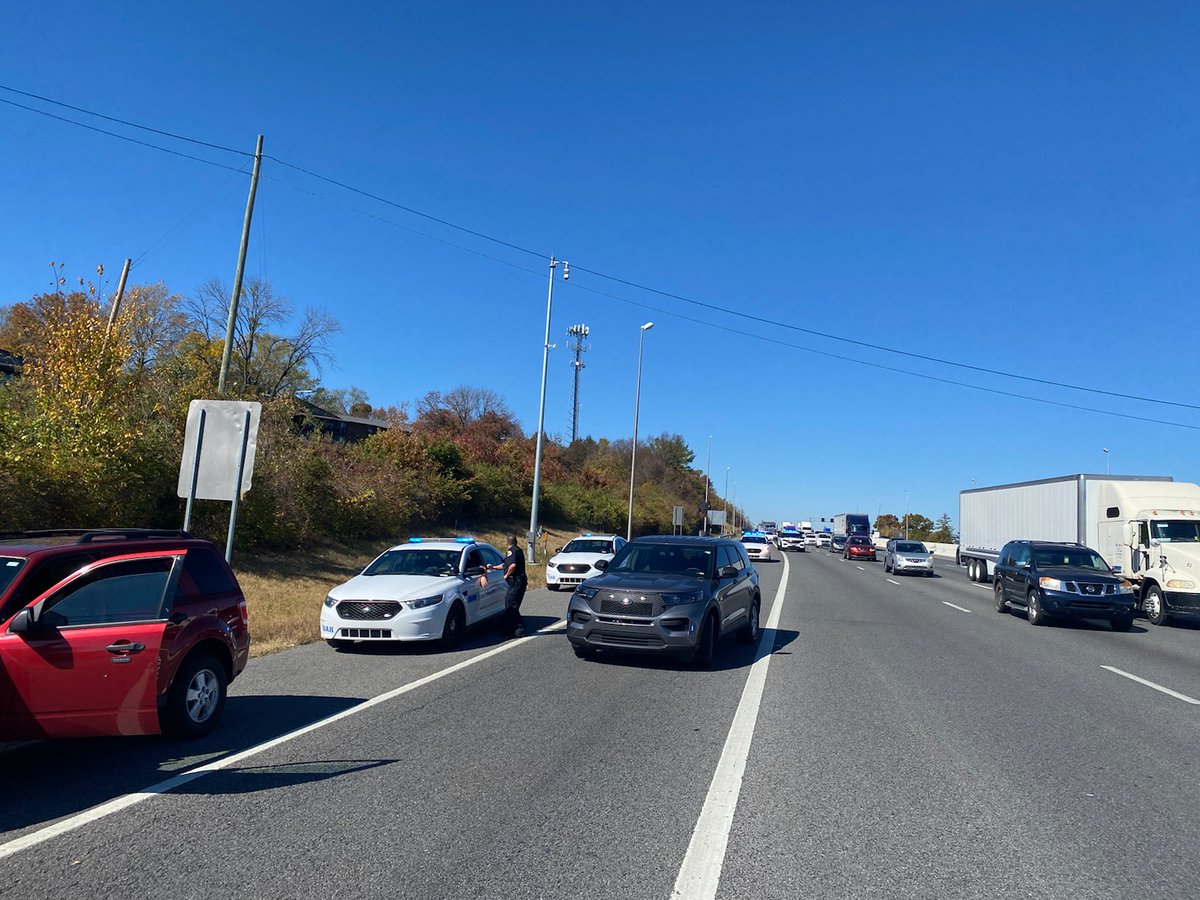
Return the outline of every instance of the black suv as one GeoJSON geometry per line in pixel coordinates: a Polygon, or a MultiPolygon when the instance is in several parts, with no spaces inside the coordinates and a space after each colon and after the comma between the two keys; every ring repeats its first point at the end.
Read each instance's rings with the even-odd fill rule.
{"type": "Polygon", "coordinates": [[[1010,542],[1003,547],[994,571],[994,591],[996,612],[1003,613],[1011,606],[1025,609],[1030,624],[1044,625],[1052,618],[1105,618],[1115,631],[1128,631],[1133,625],[1135,602],[1132,588],[1115,574],[1099,554],[1084,545],[1019,540],[1010,542]]]}
{"type": "Polygon", "coordinates": [[[607,565],[605,573],[587,580],[578,587],[569,601],[567,635],[577,656],[587,658],[598,649],[676,655],[703,667],[711,663],[720,637],[734,631],[746,643],[758,641],[761,600],[757,573],[740,543],[729,539],[679,536],[646,536],[626,544],[607,565]]]}

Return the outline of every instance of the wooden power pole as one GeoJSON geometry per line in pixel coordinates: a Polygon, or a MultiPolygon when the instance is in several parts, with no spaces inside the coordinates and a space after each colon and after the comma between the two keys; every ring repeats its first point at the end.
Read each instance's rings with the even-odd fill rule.
{"type": "Polygon", "coordinates": [[[255,198],[261,165],[263,142],[263,135],[259,134],[257,141],[252,173],[240,244],[239,253],[229,307],[226,332],[218,383],[218,393],[224,396],[230,360],[242,284],[255,198]]]}

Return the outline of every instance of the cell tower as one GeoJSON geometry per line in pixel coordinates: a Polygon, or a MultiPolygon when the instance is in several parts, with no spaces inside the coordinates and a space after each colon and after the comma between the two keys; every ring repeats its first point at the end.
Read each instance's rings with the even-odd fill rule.
{"type": "Polygon", "coordinates": [[[574,372],[574,383],[573,402],[571,414],[571,443],[578,438],[580,373],[585,364],[582,360],[582,354],[591,348],[585,341],[589,334],[589,327],[584,324],[571,325],[567,330],[567,336],[574,338],[573,350],[574,358],[571,362],[574,372]]]}

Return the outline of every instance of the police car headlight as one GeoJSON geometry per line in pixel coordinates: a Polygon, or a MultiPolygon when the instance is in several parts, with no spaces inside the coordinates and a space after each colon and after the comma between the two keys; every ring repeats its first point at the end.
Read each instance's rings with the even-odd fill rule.
{"type": "Polygon", "coordinates": [[[556,569],[556,563],[552,561],[548,561],[547,564],[547,568],[550,569],[556,569]]]}
{"type": "Polygon", "coordinates": [[[444,596],[438,595],[436,596],[406,601],[404,603],[405,607],[409,609],[420,609],[434,606],[442,602],[444,596]]]}
{"type": "Polygon", "coordinates": [[[331,595],[327,595],[323,602],[325,607],[330,608],[334,607],[338,601],[331,595]]]}
{"type": "Polygon", "coordinates": [[[661,599],[664,606],[671,606],[688,604],[698,602],[703,599],[703,591],[692,591],[694,592],[674,593],[665,593],[661,595],[661,599]]]}

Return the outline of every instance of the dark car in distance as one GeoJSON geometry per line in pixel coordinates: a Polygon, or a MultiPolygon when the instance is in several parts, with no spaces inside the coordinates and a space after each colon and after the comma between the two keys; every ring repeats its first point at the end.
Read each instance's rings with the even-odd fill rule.
{"type": "Polygon", "coordinates": [[[599,651],[615,651],[677,656],[703,668],[711,663],[721,637],[733,633],[746,643],[758,641],[761,600],[757,573],[740,542],[721,538],[678,536],[644,536],[627,543],[608,564],[604,574],[589,579],[576,589],[567,606],[567,636],[578,658],[587,658],[599,651]]]}
{"type": "Polygon", "coordinates": [[[224,709],[227,685],[245,668],[250,642],[246,603],[233,571],[212,543],[183,532],[139,529],[27,532],[0,539],[0,740],[165,733],[184,738],[205,734],[216,725],[224,709]]]}
{"type": "Polygon", "coordinates": [[[868,559],[877,560],[875,544],[869,537],[857,535],[847,537],[843,555],[843,559],[868,559]]]}
{"type": "Polygon", "coordinates": [[[997,612],[1006,613],[1010,607],[1024,609],[1029,622],[1034,625],[1046,625],[1052,618],[1079,619],[1099,618],[1109,621],[1114,631],[1129,631],[1134,621],[1135,597],[1132,586],[1115,573],[1097,552],[1083,545],[1016,540],[1003,546],[994,571],[994,599],[997,612]]]}

